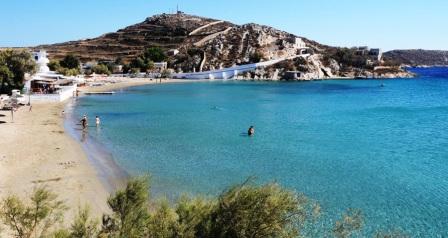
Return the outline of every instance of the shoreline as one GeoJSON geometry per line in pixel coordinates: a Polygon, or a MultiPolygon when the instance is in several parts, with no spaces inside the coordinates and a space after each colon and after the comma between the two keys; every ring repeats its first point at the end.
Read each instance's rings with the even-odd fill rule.
{"type": "Polygon", "coordinates": [[[106,83],[108,79],[112,79],[117,80],[117,78],[108,78],[104,80],[105,84],[101,86],[91,86],[79,87],[78,89],[80,93],[79,97],[70,99],[64,103],[64,109],[65,113],[64,122],[64,130],[67,134],[70,137],[79,144],[94,170],[96,171],[98,179],[109,193],[115,192],[116,190],[125,186],[127,181],[130,177],[127,171],[120,167],[116,162],[112,153],[108,151],[102,143],[91,136],[87,133],[80,133],[80,128],[76,128],[76,126],[78,119],[81,115],[75,115],[73,111],[76,106],[77,99],[87,96],[85,92],[106,92],[116,90],[122,90],[127,88],[148,85],[154,85],[172,83],[183,83],[204,82],[209,80],[195,80],[173,79],[155,79],[118,77],[119,82],[111,83],[106,83]]]}
{"type": "MultiPolygon", "coordinates": [[[[28,202],[29,197],[36,188],[45,187],[56,194],[69,208],[64,214],[65,219],[61,226],[69,226],[68,221],[72,221],[76,215],[79,208],[88,205],[94,218],[101,218],[102,214],[109,213],[110,210],[107,205],[107,199],[111,193],[123,185],[128,177],[113,161],[107,151],[101,150],[101,146],[82,144],[73,132],[76,128],[70,118],[70,112],[66,114],[61,112],[74,106],[71,99],[60,103],[32,103],[31,111],[29,106],[21,106],[14,114],[12,119],[10,111],[0,111],[0,200],[12,195],[18,196],[28,202]]],[[[79,91],[103,91],[123,89],[128,87],[155,84],[155,80],[128,79],[117,83],[96,87],[84,87],[79,91]]],[[[162,80],[162,83],[173,83],[190,82],[190,80],[162,80]]],[[[1,230],[0,236],[7,235],[8,230],[1,230]]]]}
{"type": "Polygon", "coordinates": [[[89,132],[83,133],[81,129],[77,124],[78,119],[73,112],[77,102],[76,98],[73,98],[71,102],[66,103],[64,107],[65,114],[64,121],[64,131],[81,146],[91,165],[97,173],[98,178],[108,193],[113,193],[118,189],[124,187],[129,176],[126,171],[117,165],[113,159],[113,155],[107,151],[101,143],[97,141],[87,133],[89,132]]]}

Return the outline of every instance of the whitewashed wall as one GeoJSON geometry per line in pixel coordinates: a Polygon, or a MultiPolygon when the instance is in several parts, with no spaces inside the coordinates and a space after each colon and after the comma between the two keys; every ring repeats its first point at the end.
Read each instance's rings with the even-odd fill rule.
{"type": "Polygon", "coordinates": [[[60,91],[56,94],[34,94],[30,96],[31,103],[42,103],[53,102],[57,103],[58,102],[62,102],[72,97],[77,88],[75,84],[74,86],[62,86],[60,91]]]}

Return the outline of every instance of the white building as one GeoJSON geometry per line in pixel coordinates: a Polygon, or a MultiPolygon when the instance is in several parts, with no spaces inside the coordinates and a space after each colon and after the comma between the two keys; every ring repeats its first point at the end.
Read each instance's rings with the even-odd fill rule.
{"type": "Polygon", "coordinates": [[[159,71],[163,71],[163,70],[167,69],[167,62],[155,62],[154,64],[154,68],[159,71]]]}
{"type": "Polygon", "coordinates": [[[46,73],[50,72],[50,70],[48,66],[49,60],[47,57],[47,54],[45,50],[41,50],[38,52],[33,52],[33,56],[38,66],[38,74],[46,73]]]}
{"type": "Polygon", "coordinates": [[[29,80],[25,83],[24,90],[29,96],[29,100],[33,103],[38,102],[61,102],[71,97],[75,94],[77,88],[76,79],[73,77],[66,77],[60,74],[50,71],[48,64],[50,62],[48,58],[45,50],[41,50],[38,52],[34,52],[33,56],[36,61],[38,68],[38,72],[29,80]]]}
{"type": "Polygon", "coordinates": [[[302,38],[298,37],[295,38],[295,43],[294,43],[296,48],[307,48],[306,44],[303,40],[302,38]]]}

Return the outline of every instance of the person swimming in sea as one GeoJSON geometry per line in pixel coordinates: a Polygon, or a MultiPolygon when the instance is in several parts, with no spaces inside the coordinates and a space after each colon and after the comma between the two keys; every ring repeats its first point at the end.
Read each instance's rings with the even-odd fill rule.
{"type": "Polygon", "coordinates": [[[255,132],[254,126],[250,126],[250,128],[248,130],[248,136],[253,136],[255,132]]]}

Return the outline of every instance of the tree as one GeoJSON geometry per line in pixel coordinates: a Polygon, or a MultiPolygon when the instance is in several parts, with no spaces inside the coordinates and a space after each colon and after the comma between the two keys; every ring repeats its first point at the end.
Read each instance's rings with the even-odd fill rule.
{"type": "Polygon", "coordinates": [[[198,237],[198,234],[203,233],[208,229],[210,220],[208,219],[212,210],[216,205],[214,201],[210,200],[203,199],[199,197],[193,199],[185,197],[183,197],[177,202],[175,210],[178,216],[177,233],[180,237],[191,238],[198,237]]]}
{"type": "Polygon", "coordinates": [[[13,82],[10,80],[14,78],[14,74],[11,72],[7,66],[1,65],[0,68],[0,93],[10,92],[12,89],[13,82]]]}
{"type": "Polygon", "coordinates": [[[98,65],[93,66],[92,71],[97,74],[105,74],[110,75],[111,73],[109,69],[106,65],[102,64],[98,64],[98,65]]]}
{"type": "Polygon", "coordinates": [[[164,52],[161,48],[157,47],[151,47],[147,49],[146,49],[143,56],[144,56],[144,58],[148,63],[148,61],[159,62],[165,61],[167,58],[166,54],[164,52]]]}
{"type": "Polygon", "coordinates": [[[68,54],[70,55],[66,55],[63,60],[60,61],[60,65],[65,68],[72,69],[79,69],[80,65],[80,60],[76,57],[74,55],[68,54]]]}
{"type": "Polygon", "coordinates": [[[63,67],[61,67],[57,69],[57,73],[62,74],[66,76],[75,76],[79,74],[80,74],[80,72],[79,68],[73,68],[71,69],[63,67]]]}
{"type": "Polygon", "coordinates": [[[155,66],[153,61],[148,61],[146,64],[146,69],[149,70],[154,70],[155,66]]]}
{"type": "Polygon", "coordinates": [[[25,74],[28,73],[32,74],[36,72],[37,67],[35,62],[32,57],[30,53],[24,50],[2,50],[0,53],[0,93],[10,93],[12,89],[17,89],[21,90],[24,86],[25,74]]]}
{"type": "Polygon", "coordinates": [[[90,211],[88,207],[87,206],[83,208],[80,208],[76,217],[75,218],[74,222],[71,226],[70,233],[70,237],[73,238],[92,238],[96,237],[97,233],[98,222],[90,218],[90,211]]]}
{"type": "Polygon", "coordinates": [[[124,190],[117,191],[114,195],[109,198],[107,202],[113,213],[111,216],[107,215],[103,216],[103,224],[101,233],[110,237],[123,237],[134,238],[143,237],[147,231],[147,227],[149,216],[147,204],[148,200],[148,188],[149,190],[148,180],[144,178],[138,178],[134,179],[131,179],[124,190]]]}
{"type": "Polygon", "coordinates": [[[56,195],[44,188],[40,188],[35,190],[31,198],[31,202],[28,206],[16,196],[9,196],[3,201],[0,216],[1,220],[13,231],[15,236],[21,238],[40,237],[48,234],[48,230],[55,224],[62,221],[62,217],[63,213],[66,209],[62,201],[58,200],[56,195]]]}
{"type": "Polygon", "coordinates": [[[327,52],[324,56],[324,61],[327,65],[330,61],[330,59],[333,59],[340,63],[343,70],[347,70],[351,67],[362,68],[366,68],[367,64],[368,56],[362,55],[357,55],[356,52],[356,48],[337,48],[337,49],[327,52]]]}
{"type": "Polygon", "coordinates": [[[55,60],[50,60],[50,61],[47,65],[51,71],[57,71],[61,66],[59,61],[55,60]]]}
{"type": "Polygon", "coordinates": [[[167,69],[164,69],[161,73],[161,78],[170,78],[171,76],[171,71],[167,69]]]}
{"type": "Polygon", "coordinates": [[[143,58],[139,57],[138,57],[134,59],[130,62],[130,65],[129,65],[131,69],[136,68],[138,68],[140,72],[141,71],[146,71],[146,64],[143,58]]]}
{"type": "Polygon", "coordinates": [[[136,74],[140,72],[140,69],[138,68],[132,68],[129,70],[131,74],[136,74]]]}
{"type": "Polygon", "coordinates": [[[155,212],[151,213],[148,223],[148,233],[149,237],[162,237],[166,238],[173,237],[181,237],[177,232],[178,223],[178,216],[175,211],[171,208],[166,200],[162,200],[157,204],[155,212]]]}

